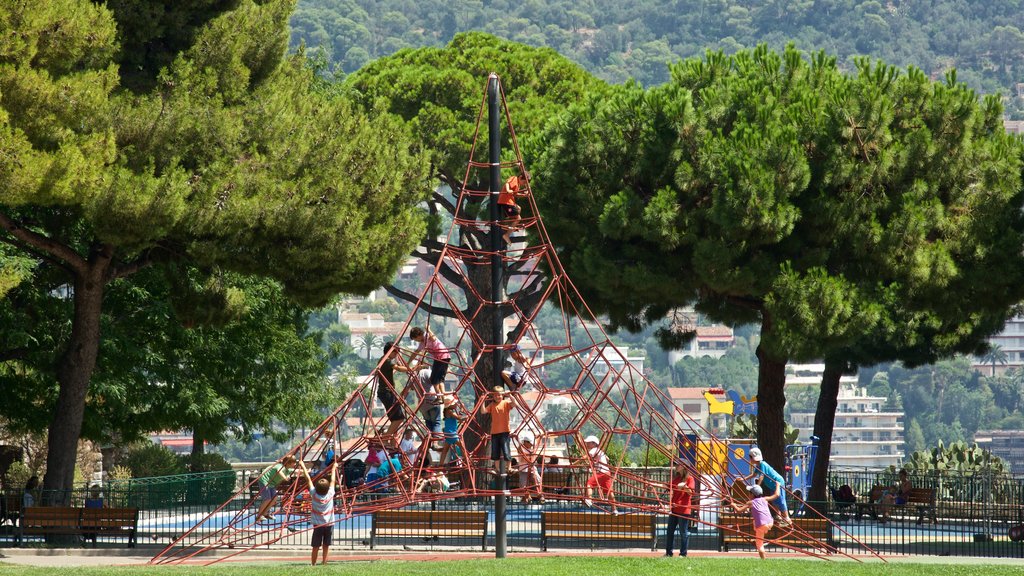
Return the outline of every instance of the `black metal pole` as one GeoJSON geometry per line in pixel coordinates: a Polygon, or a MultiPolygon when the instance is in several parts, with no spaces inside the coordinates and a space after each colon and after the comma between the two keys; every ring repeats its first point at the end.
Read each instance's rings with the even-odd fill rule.
{"type": "MultiPolygon", "coordinates": [[[[492,367],[493,371],[489,387],[495,386],[502,382],[502,353],[499,347],[503,343],[502,332],[502,318],[499,305],[502,300],[502,240],[502,229],[497,225],[500,218],[498,199],[502,184],[500,163],[501,155],[499,80],[497,74],[491,72],[488,83],[489,157],[490,202],[491,278],[491,299],[494,310],[491,333],[488,344],[492,346],[492,367]]],[[[495,558],[506,558],[506,497],[504,493],[506,488],[507,464],[500,460],[497,481],[499,493],[495,498],[494,514],[495,518],[495,558]]]]}

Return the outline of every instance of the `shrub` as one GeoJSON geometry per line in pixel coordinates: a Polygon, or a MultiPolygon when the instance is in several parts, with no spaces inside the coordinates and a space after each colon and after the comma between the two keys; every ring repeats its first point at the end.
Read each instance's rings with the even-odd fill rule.
{"type": "Polygon", "coordinates": [[[32,476],[32,472],[27,466],[21,462],[13,462],[7,470],[5,485],[6,489],[11,491],[18,490],[22,490],[28,480],[32,476]]]}
{"type": "Polygon", "coordinates": [[[183,460],[164,446],[150,443],[146,443],[130,450],[127,455],[123,464],[129,468],[134,478],[141,478],[182,474],[187,472],[183,460]]]}

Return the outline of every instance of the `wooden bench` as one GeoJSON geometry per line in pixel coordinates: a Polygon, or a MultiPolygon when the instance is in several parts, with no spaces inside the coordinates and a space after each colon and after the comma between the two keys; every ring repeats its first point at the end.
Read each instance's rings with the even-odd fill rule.
{"type": "MultiPolygon", "coordinates": [[[[832,548],[833,543],[831,522],[823,518],[792,517],[793,527],[780,528],[776,525],[766,535],[766,545],[773,544],[793,548],[818,548],[828,551],[832,548]]],[[[753,522],[750,514],[721,513],[719,517],[719,551],[727,552],[731,544],[741,544],[753,546],[754,542],[753,522]]]]}
{"type": "MultiPolygon", "coordinates": [[[[936,504],[936,494],[934,488],[911,488],[907,502],[901,505],[893,504],[889,506],[890,515],[894,512],[898,512],[911,507],[916,508],[918,517],[916,523],[921,525],[926,517],[933,523],[937,523],[936,504]]],[[[879,521],[878,513],[880,507],[885,505],[874,502],[857,502],[855,519],[859,521],[865,513],[879,521]]]]}
{"type": "Polygon", "coordinates": [[[590,512],[555,512],[541,511],[541,549],[547,551],[549,539],[564,539],[579,540],[586,543],[596,540],[634,541],[649,544],[652,550],[657,549],[656,516],[648,514],[626,514],[618,515],[590,512]]]}
{"type": "Polygon", "coordinates": [[[482,550],[486,550],[487,525],[487,511],[479,511],[407,510],[403,509],[395,510],[378,510],[373,513],[369,548],[373,549],[378,539],[384,537],[415,537],[435,539],[439,538],[468,537],[480,539],[482,550]]]}
{"type": "Polygon", "coordinates": [[[120,508],[41,507],[28,507],[23,509],[17,539],[19,546],[24,536],[37,536],[60,535],[80,536],[90,539],[95,543],[98,535],[129,536],[129,547],[134,547],[136,543],[138,509],[120,508]]]}
{"type": "Polygon", "coordinates": [[[542,477],[543,491],[548,494],[557,493],[569,493],[572,489],[572,473],[564,471],[547,471],[545,470],[542,477]]]}
{"type": "Polygon", "coordinates": [[[17,540],[19,545],[23,536],[72,535],[81,535],[81,508],[71,507],[27,507],[22,510],[17,540]]]}
{"type": "Polygon", "coordinates": [[[81,525],[83,534],[95,543],[97,536],[128,536],[128,547],[135,547],[137,538],[138,509],[132,508],[82,508],[81,525]]]}

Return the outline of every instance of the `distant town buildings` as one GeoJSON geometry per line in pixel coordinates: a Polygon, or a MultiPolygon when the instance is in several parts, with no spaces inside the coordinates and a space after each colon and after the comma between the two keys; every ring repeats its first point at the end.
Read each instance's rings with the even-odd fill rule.
{"type": "MultiPolygon", "coordinates": [[[[834,467],[856,467],[879,468],[901,464],[904,450],[903,423],[904,411],[886,409],[887,398],[868,395],[865,388],[858,386],[857,376],[841,376],[837,408],[832,439],[830,463],[834,467]]],[[[820,385],[824,364],[795,364],[787,367],[786,387],[813,384],[820,385]]],[[[791,424],[800,430],[799,441],[809,444],[814,424],[814,412],[792,412],[791,424]]]]}
{"type": "Polygon", "coordinates": [[[379,359],[383,352],[383,345],[385,341],[400,339],[404,322],[386,322],[382,314],[374,313],[346,312],[338,311],[338,322],[348,326],[351,332],[349,345],[364,357],[367,353],[363,340],[370,334],[375,337],[371,339],[374,343],[369,352],[369,356],[373,359],[379,359]]]}
{"type": "Polygon", "coordinates": [[[1014,474],[1024,474],[1024,430],[980,430],[974,434],[974,441],[979,447],[988,451],[1002,459],[1007,463],[1010,472],[1014,474]]]}
{"type": "MultiPolygon", "coordinates": [[[[1001,374],[1012,368],[1024,368],[1024,316],[1016,316],[1007,322],[1001,332],[987,339],[990,344],[999,346],[1006,356],[1005,363],[996,362],[994,368],[995,374],[1001,374]]],[[[984,360],[980,357],[972,357],[972,366],[985,375],[991,375],[993,370],[993,364],[984,360]]]]}
{"type": "MultiPolygon", "coordinates": [[[[675,406],[692,420],[692,424],[680,415],[676,414],[676,422],[685,433],[696,433],[705,438],[708,432],[724,437],[728,424],[729,415],[721,414],[710,414],[708,401],[703,394],[708,389],[699,387],[671,387],[666,390],[675,406]],[[692,426],[696,424],[696,429],[690,430],[692,426]]],[[[715,399],[725,400],[724,396],[718,395],[715,399]]]]}
{"type": "Polygon", "coordinates": [[[693,328],[696,333],[695,337],[682,349],[669,351],[669,362],[673,365],[682,359],[687,357],[698,358],[707,357],[718,359],[725,355],[728,350],[734,346],[735,340],[733,329],[727,326],[715,324],[717,325],[697,326],[693,328]]]}

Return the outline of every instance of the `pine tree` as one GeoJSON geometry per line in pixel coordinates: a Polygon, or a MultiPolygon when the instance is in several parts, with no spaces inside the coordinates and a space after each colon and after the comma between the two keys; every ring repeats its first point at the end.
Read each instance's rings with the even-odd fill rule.
{"type": "Polygon", "coordinates": [[[622,327],[633,329],[660,319],[672,308],[692,304],[713,319],[731,323],[759,321],[758,431],[766,460],[781,466],[785,363],[790,359],[828,358],[829,381],[868,357],[904,356],[916,361],[976,346],[978,337],[991,332],[1021,299],[1021,145],[1001,130],[997,100],[982,101],[952,77],[936,84],[914,68],[903,74],[888,66],[859,61],[857,74],[846,76],[825,54],[804,55],[790,47],[781,55],[761,47],[728,57],[718,52],[673,66],[671,83],[646,91],[632,84],[573,108],[543,136],[537,182],[538,198],[551,237],[563,239],[562,260],[589,302],[622,327]]]}
{"type": "Polygon", "coordinates": [[[305,305],[321,304],[338,291],[365,292],[387,281],[423,232],[422,219],[414,209],[425,162],[411,151],[404,128],[387,117],[369,118],[316,78],[302,54],[286,56],[287,22],[293,1],[211,3],[187,33],[170,26],[119,35],[115,20],[137,17],[131,3],[115,2],[110,8],[83,0],[2,4],[0,21],[19,33],[0,35],[0,226],[6,232],[0,240],[35,262],[34,279],[50,283],[66,302],[70,334],[56,334],[51,364],[58,385],[49,428],[49,454],[44,488],[64,491],[73,483],[74,451],[82,427],[84,407],[99,350],[104,296],[111,282],[129,281],[141,269],[182,261],[206,271],[221,270],[272,278],[282,285],[287,296],[305,305]],[[141,66],[118,66],[121,43],[149,51],[141,66]],[[134,33],[150,35],[132,44],[134,33]]]}

